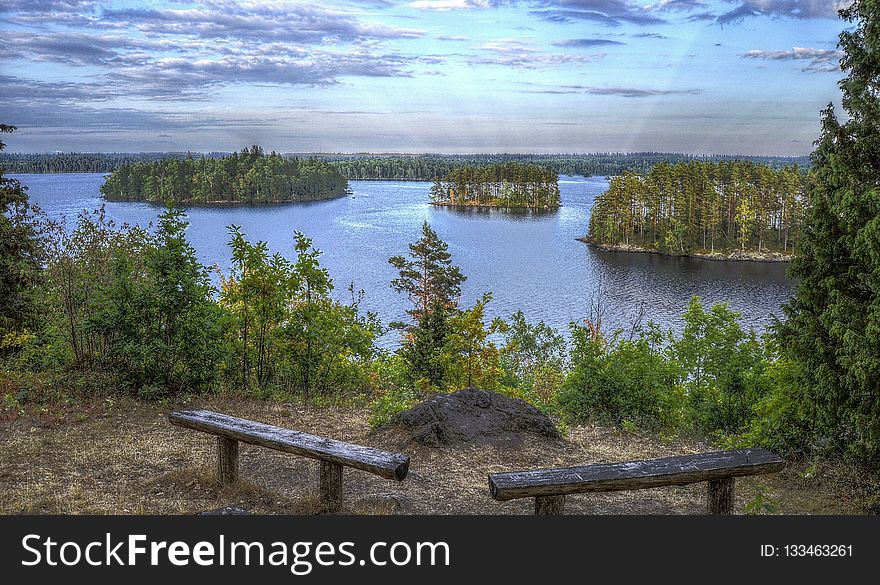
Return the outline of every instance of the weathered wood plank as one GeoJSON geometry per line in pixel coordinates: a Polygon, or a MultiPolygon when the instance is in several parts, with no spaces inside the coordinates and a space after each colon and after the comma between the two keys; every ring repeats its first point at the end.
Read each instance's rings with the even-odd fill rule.
{"type": "Polygon", "coordinates": [[[217,460],[217,471],[218,479],[221,484],[231,484],[236,482],[238,478],[239,462],[239,441],[221,436],[217,436],[218,457],[217,460]]]}
{"type": "Polygon", "coordinates": [[[213,434],[231,439],[303,456],[331,462],[373,473],[385,478],[401,481],[407,476],[410,458],[407,456],[282,428],[205,410],[174,411],[168,415],[169,422],[175,425],[213,434]]]}
{"type": "Polygon", "coordinates": [[[726,478],[709,480],[707,488],[707,510],[709,514],[720,514],[725,515],[732,514],[734,506],[735,494],[735,478],[726,478]]]}
{"type": "Polygon", "coordinates": [[[593,492],[645,489],[669,485],[683,485],[705,481],[781,471],[785,466],[785,460],[763,449],[742,449],[638,461],[490,474],[489,478],[490,490],[494,499],[503,501],[517,498],[593,492]]]}
{"type": "Polygon", "coordinates": [[[320,469],[319,490],[322,510],[326,513],[337,513],[341,508],[342,500],[343,470],[343,466],[336,463],[322,460],[320,463],[320,469]]]}
{"type": "Polygon", "coordinates": [[[535,515],[562,515],[564,512],[565,495],[560,495],[558,496],[539,496],[535,498],[535,515]]]}

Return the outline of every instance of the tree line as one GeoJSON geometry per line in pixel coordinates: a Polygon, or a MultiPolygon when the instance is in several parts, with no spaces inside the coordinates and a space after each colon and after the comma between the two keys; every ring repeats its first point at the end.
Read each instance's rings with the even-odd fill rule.
{"type": "MultiPolygon", "coordinates": [[[[469,154],[462,155],[434,154],[401,155],[389,154],[284,154],[288,158],[313,158],[331,163],[347,180],[375,180],[430,181],[445,176],[455,168],[463,166],[482,166],[510,162],[541,165],[561,175],[612,176],[631,171],[646,173],[656,164],[663,162],[672,164],[691,161],[718,162],[733,160],[747,160],[777,168],[796,164],[802,167],[809,166],[809,157],[777,157],[710,155],[703,156],[672,153],[639,153],[547,154],[469,154]]],[[[189,157],[204,158],[218,158],[232,154],[218,152],[195,154],[184,152],[159,152],[155,153],[0,153],[0,163],[11,173],[111,172],[123,165],[169,159],[182,160],[189,157]]]]}
{"type": "MultiPolygon", "coordinates": [[[[49,173],[109,173],[122,166],[142,162],[151,162],[168,159],[185,159],[193,154],[185,152],[148,152],[126,153],[93,153],[68,152],[64,153],[3,153],[0,157],[0,164],[10,173],[30,174],[49,173]]],[[[197,155],[200,157],[215,158],[226,156],[231,153],[211,152],[197,155]]]]}
{"type": "Polygon", "coordinates": [[[747,161],[716,162],[659,163],[645,175],[628,172],[612,178],[607,191],[597,197],[590,217],[588,240],[601,245],[619,245],[674,254],[686,254],[738,250],[742,251],[794,253],[802,232],[806,206],[806,174],[797,166],[775,168],[747,161]]]}
{"type": "Polygon", "coordinates": [[[527,208],[540,208],[559,207],[560,197],[557,174],[543,166],[510,162],[478,167],[464,166],[453,169],[442,179],[435,180],[430,193],[432,203],[442,205],[489,206],[527,208]]]}
{"type": "Polygon", "coordinates": [[[110,174],[100,189],[104,197],[110,200],[134,200],[161,203],[269,203],[325,199],[343,195],[347,188],[347,180],[328,163],[312,159],[288,158],[276,153],[265,154],[258,145],[232,155],[220,158],[192,157],[123,164],[110,174]]]}

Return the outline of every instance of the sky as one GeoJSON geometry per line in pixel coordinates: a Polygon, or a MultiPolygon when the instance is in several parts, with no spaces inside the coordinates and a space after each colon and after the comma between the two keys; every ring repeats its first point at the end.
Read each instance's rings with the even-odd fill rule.
{"type": "Polygon", "coordinates": [[[253,144],[281,152],[528,152],[559,153],[656,151],[707,154],[797,155],[809,153],[819,130],[819,113],[829,102],[840,103],[838,34],[850,25],[836,15],[850,0],[656,0],[378,0],[350,1],[178,0],[111,2],[84,0],[3,0],[0,4],[0,122],[17,125],[16,133],[4,139],[10,152],[234,151],[253,144]]]}

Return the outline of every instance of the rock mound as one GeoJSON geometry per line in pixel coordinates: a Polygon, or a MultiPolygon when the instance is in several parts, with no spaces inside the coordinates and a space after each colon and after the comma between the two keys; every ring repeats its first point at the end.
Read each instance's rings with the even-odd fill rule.
{"type": "Polygon", "coordinates": [[[543,438],[557,440],[560,436],[553,422],[543,413],[525,401],[474,387],[470,387],[450,394],[439,395],[396,415],[386,427],[403,435],[404,441],[432,447],[472,443],[487,443],[498,446],[514,446],[525,439],[543,438]]]}

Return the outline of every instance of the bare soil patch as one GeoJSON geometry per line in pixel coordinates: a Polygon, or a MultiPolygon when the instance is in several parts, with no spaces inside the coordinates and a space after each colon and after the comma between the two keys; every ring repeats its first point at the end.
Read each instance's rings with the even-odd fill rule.
{"type": "MultiPolygon", "coordinates": [[[[105,399],[52,414],[28,414],[0,420],[0,514],[190,514],[234,505],[257,514],[311,514],[317,512],[317,461],[241,444],[241,483],[224,489],[214,481],[215,443],[212,436],[171,426],[164,417],[171,408],[127,399],[105,399]]],[[[323,406],[215,397],[176,407],[200,407],[323,436],[406,453],[412,457],[409,476],[401,484],[347,468],[344,473],[344,514],[532,514],[532,499],[498,503],[489,496],[487,477],[490,472],[631,460],[713,450],[700,441],[667,441],[600,426],[576,426],[565,439],[527,440],[515,446],[468,443],[437,448],[414,444],[399,450],[399,436],[370,432],[365,406],[323,406]]],[[[804,465],[795,465],[778,475],[737,480],[737,511],[761,493],[778,503],[778,513],[833,514],[862,513],[866,494],[863,479],[841,467],[821,467],[803,477],[804,465]]],[[[706,508],[704,484],[639,491],[569,496],[565,505],[568,514],[702,514],[706,508]]]]}

